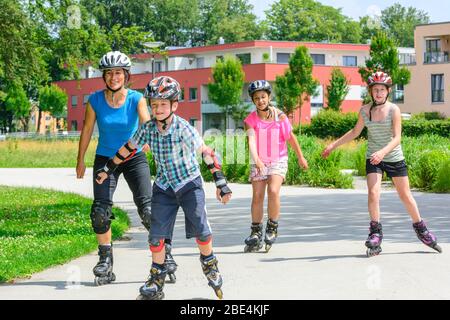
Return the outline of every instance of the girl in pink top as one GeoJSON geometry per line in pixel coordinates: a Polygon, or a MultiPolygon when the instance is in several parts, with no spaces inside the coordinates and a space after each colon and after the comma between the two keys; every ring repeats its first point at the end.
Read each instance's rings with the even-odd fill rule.
{"type": "Polygon", "coordinates": [[[288,151],[286,141],[290,144],[297,156],[299,165],[304,169],[308,169],[308,164],[302,153],[299,143],[292,131],[292,127],[286,115],[270,104],[271,86],[266,80],[258,80],[251,83],[248,89],[249,95],[256,107],[256,111],[250,113],[244,121],[248,136],[251,161],[250,180],[252,184],[253,192],[251,211],[252,218],[251,235],[244,240],[246,244],[244,252],[257,251],[262,248],[263,212],[263,206],[266,189],[268,196],[268,217],[264,241],[267,253],[276,239],[280,209],[280,190],[286,174],[288,165],[288,151]]]}

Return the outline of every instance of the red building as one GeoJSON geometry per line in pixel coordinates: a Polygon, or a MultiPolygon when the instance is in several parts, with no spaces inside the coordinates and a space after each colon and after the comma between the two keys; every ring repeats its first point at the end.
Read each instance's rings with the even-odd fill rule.
{"type": "MultiPolygon", "coordinates": [[[[297,46],[302,45],[307,46],[314,62],[313,75],[320,83],[318,90],[319,95],[304,104],[302,111],[302,122],[309,122],[312,115],[325,106],[324,92],[329,81],[333,67],[340,67],[350,82],[350,90],[342,106],[343,111],[357,111],[361,105],[361,94],[365,89],[365,85],[358,72],[358,66],[364,65],[365,61],[369,56],[369,45],[341,44],[287,42],[277,41],[249,41],[240,43],[224,44],[191,48],[176,48],[168,51],[168,57],[155,56],[155,76],[164,75],[171,76],[179,81],[183,90],[183,98],[176,113],[189,121],[199,129],[203,131],[210,128],[224,129],[224,115],[216,105],[209,101],[207,86],[211,78],[211,68],[215,63],[217,59],[229,54],[242,60],[246,83],[263,78],[273,83],[277,75],[282,75],[287,67],[289,58],[297,46]]],[[[80,67],[81,80],[60,81],[55,83],[66,91],[69,97],[67,121],[69,130],[79,131],[82,127],[86,103],[90,94],[105,87],[100,72],[90,65],[80,67]]],[[[152,74],[152,58],[150,54],[140,54],[133,56],[133,63],[130,87],[137,90],[143,90],[150,79],[152,74]]],[[[247,83],[242,90],[242,100],[251,105],[246,89],[247,83]]],[[[299,113],[298,109],[294,115],[293,122],[299,123],[299,113]]],[[[241,126],[230,121],[232,126],[241,126]]]]}

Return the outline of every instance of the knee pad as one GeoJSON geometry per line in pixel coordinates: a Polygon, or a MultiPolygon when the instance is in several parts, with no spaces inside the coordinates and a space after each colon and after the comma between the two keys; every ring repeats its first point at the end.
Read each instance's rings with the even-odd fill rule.
{"type": "Polygon", "coordinates": [[[94,202],[91,208],[91,212],[90,216],[92,224],[93,229],[96,234],[103,234],[107,232],[110,228],[111,223],[111,219],[114,219],[110,205],[105,204],[98,202],[94,202]]]}
{"type": "Polygon", "coordinates": [[[150,250],[152,253],[156,253],[161,252],[164,247],[165,243],[164,244],[164,239],[160,239],[158,240],[152,240],[150,243],[150,250]]]}
{"type": "Polygon", "coordinates": [[[205,245],[209,244],[212,240],[212,235],[207,235],[209,236],[203,236],[196,238],[196,240],[197,244],[201,245],[205,245]]]}
{"type": "Polygon", "coordinates": [[[138,213],[141,219],[141,221],[144,226],[147,230],[150,230],[151,222],[151,208],[148,206],[140,209],[138,209],[138,213]]]}

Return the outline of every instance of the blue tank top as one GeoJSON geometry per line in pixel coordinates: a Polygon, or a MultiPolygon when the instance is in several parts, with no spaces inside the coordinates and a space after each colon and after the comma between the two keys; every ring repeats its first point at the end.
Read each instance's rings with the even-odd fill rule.
{"type": "Polygon", "coordinates": [[[136,131],[139,125],[139,120],[137,108],[140,100],[143,96],[139,91],[128,89],[126,100],[120,108],[112,108],[107,102],[104,94],[104,90],[97,91],[89,96],[89,101],[96,114],[96,119],[99,131],[99,139],[96,154],[101,156],[112,157],[133,135],[136,131]]]}

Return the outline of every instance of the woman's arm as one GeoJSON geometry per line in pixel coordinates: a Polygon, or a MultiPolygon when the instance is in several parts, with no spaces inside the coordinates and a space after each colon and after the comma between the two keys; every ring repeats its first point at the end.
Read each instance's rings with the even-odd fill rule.
{"type": "Polygon", "coordinates": [[[84,160],[86,152],[90,142],[94,128],[95,123],[96,119],[96,114],[89,102],[86,105],[85,118],[83,128],[80,136],[78,152],[77,161],[76,174],[77,172],[77,178],[80,179],[84,177],[85,170],[86,168],[84,160]]]}

